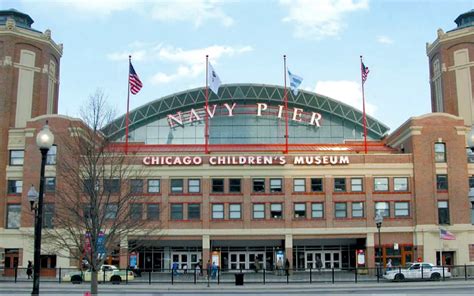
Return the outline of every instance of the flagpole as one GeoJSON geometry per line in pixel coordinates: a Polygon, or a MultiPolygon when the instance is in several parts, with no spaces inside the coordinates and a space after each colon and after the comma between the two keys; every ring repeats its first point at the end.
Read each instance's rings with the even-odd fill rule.
{"type": "Polygon", "coordinates": [[[206,55],[206,74],[205,72],[206,78],[205,98],[205,143],[205,154],[209,154],[208,145],[209,138],[208,129],[209,128],[208,123],[209,120],[208,115],[209,115],[207,111],[208,111],[208,55],[206,55]]]}
{"type": "Polygon", "coordinates": [[[364,150],[366,155],[368,151],[367,142],[367,123],[365,105],[365,97],[364,84],[363,73],[362,71],[365,71],[365,69],[362,69],[363,62],[362,59],[363,58],[362,55],[360,57],[361,73],[362,95],[363,99],[363,119],[364,139],[364,150]]]}
{"type": "Polygon", "coordinates": [[[285,149],[284,153],[287,154],[288,152],[288,137],[289,139],[288,130],[288,98],[286,80],[286,73],[287,69],[286,64],[286,55],[283,55],[284,61],[284,94],[285,114],[285,149]]]}
{"type": "Polygon", "coordinates": [[[130,71],[131,59],[131,55],[129,55],[129,68],[128,83],[127,104],[126,120],[125,124],[126,124],[125,143],[125,153],[126,155],[128,154],[128,150],[129,132],[129,107],[130,89],[130,71]]]}

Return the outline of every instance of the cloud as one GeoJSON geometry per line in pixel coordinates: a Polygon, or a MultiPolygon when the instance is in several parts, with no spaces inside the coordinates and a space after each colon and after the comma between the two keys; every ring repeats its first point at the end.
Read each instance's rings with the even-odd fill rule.
{"type": "Polygon", "coordinates": [[[173,1],[165,1],[165,3],[161,3],[154,6],[151,11],[152,18],[162,22],[179,21],[189,21],[193,22],[195,27],[201,26],[205,21],[214,19],[219,21],[223,26],[231,26],[235,21],[223,11],[221,7],[224,2],[213,0],[175,0],[173,1]]]}
{"type": "Polygon", "coordinates": [[[389,45],[394,43],[394,42],[390,37],[383,35],[379,35],[381,36],[377,36],[377,42],[380,42],[378,43],[389,45]]]}
{"type": "MultiPolygon", "coordinates": [[[[342,102],[353,107],[357,109],[362,110],[362,95],[360,83],[353,81],[343,80],[338,81],[318,81],[315,87],[314,92],[324,95],[342,102]]],[[[376,113],[377,107],[366,100],[366,112],[372,116],[376,113]]]]}
{"type": "Polygon", "coordinates": [[[162,84],[167,83],[184,78],[193,78],[205,72],[205,56],[208,55],[210,60],[214,65],[218,65],[221,58],[225,57],[229,57],[242,54],[254,50],[251,46],[234,47],[230,46],[213,45],[208,47],[188,50],[184,50],[180,48],[175,48],[170,46],[162,47],[157,53],[159,59],[168,62],[178,64],[176,71],[170,74],[159,72],[152,76],[151,81],[154,84],[162,84]]]}
{"type": "Polygon", "coordinates": [[[288,15],[283,18],[283,22],[287,22],[294,26],[294,36],[297,38],[318,40],[327,37],[331,37],[338,36],[342,30],[346,25],[342,19],[349,13],[370,8],[367,0],[295,0],[280,0],[280,5],[289,11],[288,15]]]}
{"type": "Polygon", "coordinates": [[[90,17],[106,17],[116,12],[129,11],[146,15],[155,20],[162,22],[169,22],[173,21],[180,22],[192,22],[196,28],[208,21],[216,20],[226,27],[230,26],[234,23],[234,19],[225,13],[222,7],[225,1],[213,0],[164,0],[154,1],[132,0],[64,0],[60,1],[52,1],[48,3],[70,9],[76,12],[82,12],[86,14],[90,17]]]}

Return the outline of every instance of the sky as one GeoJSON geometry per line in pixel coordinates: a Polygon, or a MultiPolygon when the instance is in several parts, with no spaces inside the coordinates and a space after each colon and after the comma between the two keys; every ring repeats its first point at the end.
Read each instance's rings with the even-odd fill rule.
{"type": "Polygon", "coordinates": [[[438,28],[448,31],[455,28],[454,18],[474,7],[474,0],[390,1],[376,0],[240,0],[176,0],[172,1],[132,0],[0,0],[0,9],[14,8],[30,15],[35,22],[32,27],[40,31],[51,29],[53,41],[65,45],[60,70],[59,114],[78,116],[80,108],[97,89],[102,90],[119,115],[126,113],[128,70],[128,55],[132,54],[132,63],[144,85],[141,91],[130,98],[130,110],[162,97],[192,88],[205,86],[205,54],[209,55],[210,61],[223,83],[256,83],[284,85],[283,55],[287,54],[287,67],[295,74],[303,78],[300,88],[322,94],[362,110],[362,96],[360,82],[360,55],[364,55],[364,64],[371,69],[365,86],[367,112],[394,130],[410,117],[431,112],[431,107],[426,42],[434,42],[438,28]]]}

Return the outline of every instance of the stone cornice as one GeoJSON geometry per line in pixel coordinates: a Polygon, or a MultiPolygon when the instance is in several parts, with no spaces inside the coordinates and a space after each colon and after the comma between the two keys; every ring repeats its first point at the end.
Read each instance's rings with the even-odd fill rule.
{"type": "Polygon", "coordinates": [[[444,33],[443,29],[438,29],[438,38],[432,43],[427,42],[426,45],[426,54],[431,57],[431,53],[437,49],[441,43],[443,43],[451,40],[468,36],[473,35],[474,35],[474,26],[470,26],[472,27],[461,28],[463,29],[458,29],[444,33]]]}
{"type": "Polygon", "coordinates": [[[0,35],[13,35],[18,37],[31,39],[48,45],[52,48],[59,57],[61,57],[63,52],[63,45],[55,43],[51,38],[51,31],[47,30],[43,33],[35,31],[29,30],[14,26],[15,27],[0,26],[0,35]]]}

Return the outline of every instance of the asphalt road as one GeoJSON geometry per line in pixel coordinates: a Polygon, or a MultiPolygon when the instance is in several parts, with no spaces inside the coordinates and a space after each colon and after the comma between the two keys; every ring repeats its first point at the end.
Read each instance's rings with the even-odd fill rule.
{"type": "MultiPolygon", "coordinates": [[[[341,294],[364,295],[378,295],[382,294],[389,295],[417,294],[444,295],[472,295],[474,288],[474,281],[460,281],[456,282],[417,282],[403,283],[359,284],[334,284],[312,285],[306,284],[300,285],[296,284],[284,285],[248,285],[241,287],[230,285],[213,286],[209,287],[200,285],[150,285],[122,285],[118,286],[110,285],[100,285],[99,288],[100,295],[191,295],[230,295],[234,296],[243,295],[330,295],[341,294]]],[[[65,284],[45,283],[40,287],[41,295],[83,295],[88,289],[89,285],[77,285],[65,284]]],[[[31,283],[0,283],[0,295],[30,295],[32,286],[31,283]]]]}

